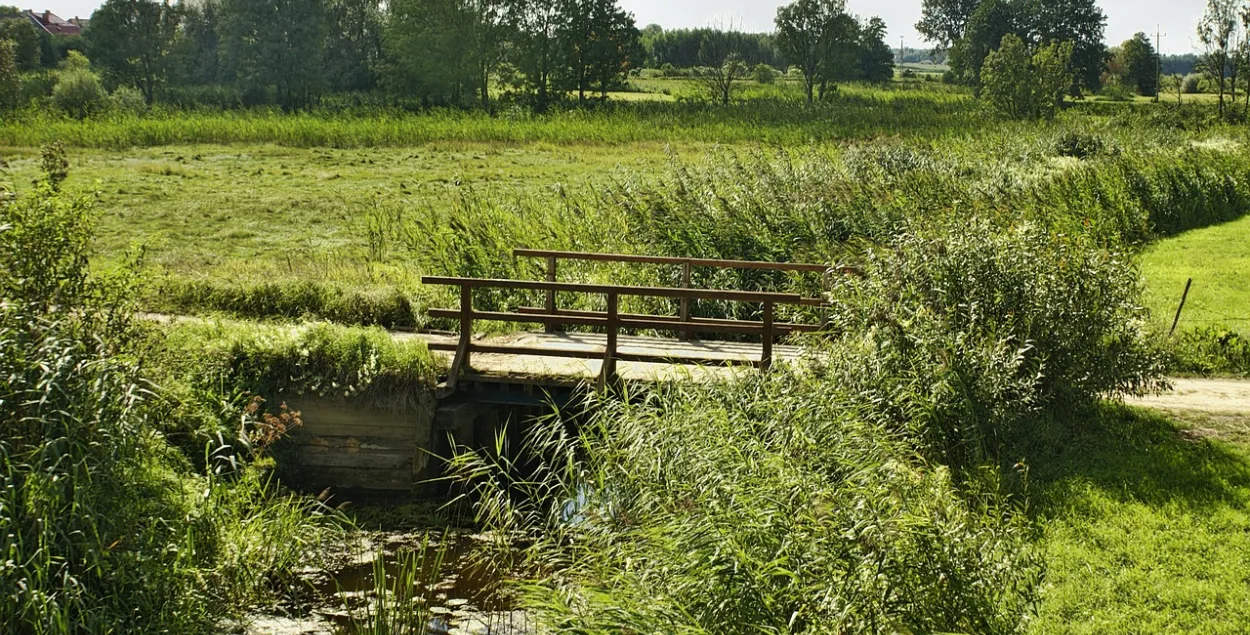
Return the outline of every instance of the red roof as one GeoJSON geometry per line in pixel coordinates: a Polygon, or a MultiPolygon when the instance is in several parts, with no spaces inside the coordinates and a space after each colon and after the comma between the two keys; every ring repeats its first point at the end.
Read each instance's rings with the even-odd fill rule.
{"type": "Polygon", "coordinates": [[[82,32],[82,27],[71,21],[63,19],[49,11],[38,13],[32,10],[27,10],[28,17],[38,26],[51,35],[80,35],[82,32]]]}

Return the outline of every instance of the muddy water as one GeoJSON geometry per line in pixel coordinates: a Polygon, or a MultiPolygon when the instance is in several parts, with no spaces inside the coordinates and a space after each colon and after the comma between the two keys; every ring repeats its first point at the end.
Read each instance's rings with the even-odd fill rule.
{"type": "Polygon", "coordinates": [[[248,635],[365,635],[377,632],[401,632],[416,635],[521,635],[533,633],[533,627],[507,594],[500,589],[500,575],[481,559],[484,537],[465,534],[432,537],[401,533],[358,533],[323,568],[309,568],[301,572],[302,587],[308,591],[286,616],[254,615],[239,630],[248,635]],[[384,607],[410,606],[398,625],[392,618],[382,630],[375,626],[384,607]]]}

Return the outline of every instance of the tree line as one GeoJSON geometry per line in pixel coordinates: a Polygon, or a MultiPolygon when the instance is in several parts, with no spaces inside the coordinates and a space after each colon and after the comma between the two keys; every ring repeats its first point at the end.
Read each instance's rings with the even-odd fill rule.
{"type": "MultiPolygon", "coordinates": [[[[642,31],[615,0],[133,0],[105,0],[74,47],[86,55],[70,62],[86,100],[99,91],[133,90],[148,104],[163,100],[202,103],[188,95],[244,105],[277,104],[291,111],[314,105],[324,94],[377,94],[429,106],[490,106],[503,94],[541,109],[561,99],[587,100],[621,87],[634,69],[668,64],[688,68],[716,100],[729,101],[737,83],[749,76],[772,78],[776,68],[800,68],[810,100],[826,94],[841,80],[885,81],[892,77],[893,53],[884,42],[885,24],[878,18],[862,20],[847,13],[844,0],[798,0],[778,10],[776,34],[753,34],[717,28],[666,31],[654,25],[642,31]],[[97,78],[102,88],[94,90],[85,74],[97,78]]],[[[47,51],[27,18],[15,9],[1,13],[0,40],[12,43],[0,48],[0,73],[12,57],[20,74],[61,66],[45,83],[50,86],[64,76],[66,51],[47,51]]]]}

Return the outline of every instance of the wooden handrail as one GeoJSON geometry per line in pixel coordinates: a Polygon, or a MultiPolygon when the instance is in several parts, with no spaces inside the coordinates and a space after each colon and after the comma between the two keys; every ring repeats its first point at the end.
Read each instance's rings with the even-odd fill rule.
{"type": "Polygon", "coordinates": [[[593,294],[617,294],[623,296],[682,298],[756,303],[771,302],[778,304],[800,305],[809,300],[796,293],[788,293],[708,289],[653,287],[643,287],[581,283],[569,283],[499,279],[483,279],[427,276],[422,278],[422,283],[427,285],[458,286],[473,288],[486,288],[547,291],[593,294]]]}
{"type": "MultiPolygon", "coordinates": [[[[585,358],[584,353],[546,351],[538,352],[528,348],[475,345],[472,340],[474,319],[551,325],[570,324],[607,328],[607,341],[602,357],[604,363],[600,381],[605,386],[615,378],[617,362],[624,359],[662,361],[663,357],[644,355],[623,356],[617,351],[619,333],[622,328],[637,329],[676,330],[685,333],[699,331],[761,335],[764,347],[757,366],[766,369],[773,363],[773,345],[778,331],[786,332],[798,330],[804,325],[779,325],[775,323],[775,307],[779,304],[801,305],[809,301],[798,294],[748,291],[630,286],[426,276],[422,278],[422,284],[460,287],[460,309],[431,309],[430,317],[460,320],[460,336],[447,387],[453,388],[461,375],[469,368],[472,352],[504,352],[585,358]],[[537,308],[518,313],[476,311],[472,304],[472,291],[477,288],[511,289],[594,294],[603,294],[607,301],[607,310],[603,312],[560,312],[554,309],[554,302],[549,302],[550,312],[542,313],[537,308]],[[692,320],[685,311],[679,318],[622,314],[619,309],[620,296],[721,300],[763,304],[763,322],[724,320],[692,320]]],[[[725,364],[725,360],[694,358],[684,358],[692,363],[725,364]]]]}
{"type": "Polygon", "coordinates": [[[526,249],[515,249],[513,253],[517,257],[552,258],[564,260],[673,265],[686,265],[702,267],[750,270],[766,270],[826,273],[836,269],[841,270],[847,269],[827,265],[810,263],[783,263],[696,258],[597,253],[526,249]]]}
{"type": "MultiPolygon", "coordinates": [[[[728,269],[785,271],[796,272],[820,273],[826,276],[835,271],[845,274],[863,275],[852,267],[832,267],[827,265],[811,263],[783,263],[701,258],[562,251],[558,250],[514,249],[514,257],[544,258],[547,262],[546,281],[557,282],[559,260],[667,265],[682,266],[681,289],[691,288],[693,267],[728,269]]],[[[692,297],[681,297],[679,301],[681,323],[692,323],[692,297]]],[[[545,294],[545,308],[549,314],[557,314],[556,290],[548,289],[545,294]]],[[[799,303],[804,306],[824,306],[823,300],[815,298],[804,298],[799,303]]],[[[546,328],[547,332],[556,332],[561,329],[559,323],[549,323],[546,328]]],[[[685,341],[692,335],[691,331],[681,331],[678,336],[685,341]]]]}

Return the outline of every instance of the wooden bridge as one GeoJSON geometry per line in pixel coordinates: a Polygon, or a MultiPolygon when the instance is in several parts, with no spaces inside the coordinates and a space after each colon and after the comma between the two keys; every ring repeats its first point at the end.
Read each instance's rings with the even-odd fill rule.
{"type": "Polygon", "coordinates": [[[437,457],[450,457],[456,448],[498,449],[501,435],[508,441],[503,447],[519,448],[527,425],[552,410],[582,400],[587,389],[603,389],[618,379],[650,381],[715,379],[745,369],[764,368],[800,357],[799,348],[777,344],[785,335],[822,330],[824,299],[792,293],[693,288],[694,271],[748,270],[821,274],[825,282],[834,271],[824,265],[716,260],[530,250],[516,250],[515,257],[546,260],[545,281],[426,277],[423,283],[457,288],[460,306],[429,311],[432,317],[459,323],[458,334],[394,334],[398,339],[420,339],[433,350],[450,356],[449,378],[421,405],[400,412],[306,396],[283,396],[304,413],[303,435],[296,444],[300,464],[313,487],[438,494],[442,463],[437,457]],[[679,287],[652,287],[560,282],[560,264],[569,262],[606,263],[629,271],[633,266],[672,267],[673,280],[680,274],[679,287]],[[491,291],[525,291],[541,305],[494,312],[479,308],[491,291]],[[747,305],[750,310],[739,313],[759,320],[696,317],[699,301],[714,301],[724,306],[747,305]],[[491,321],[544,327],[493,337],[476,336],[483,323],[491,321]],[[566,297],[603,298],[596,311],[564,309],[558,301],[566,297]],[[671,315],[622,312],[622,298],[628,298],[626,306],[671,307],[671,315]],[[812,318],[806,322],[778,320],[778,306],[782,315],[799,314],[812,318]]]}
{"type": "Polygon", "coordinates": [[[514,256],[546,260],[546,281],[437,277],[424,277],[423,284],[457,287],[460,301],[456,308],[430,310],[430,316],[459,322],[459,337],[453,341],[428,340],[431,349],[454,353],[445,391],[453,392],[462,381],[480,382],[505,376],[524,382],[583,382],[589,373],[601,388],[618,378],[657,379],[688,374],[692,369],[750,367],[767,369],[777,361],[798,357],[798,348],[777,345],[777,340],[789,334],[820,331],[824,324],[777,321],[778,306],[825,307],[826,299],[790,293],[727,289],[702,289],[691,286],[695,268],[817,273],[827,276],[835,270],[823,264],[779,263],[517,249],[514,256]],[[681,287],[649,287],[559,282],[560,263],[568,261],[680,267],[681,287]],[[475,290],[528,290],[546,299],[543,307],[524,307],[508,312],[478,310],[473,303],[475,290]],[[759,305],[760,320],[697,318],[692,309],[697,301],[759,305]],[[475,339],[475,326],[483,320],[544,326],[543,331],[487,340],[475,339]],[[675,315],[653,315],[621,312],[621,299],[625,297],[675,299],[678,308],[675,315]],[[569,310],[559,307],[558,298],[568,294],[603,296],[606,308],[602,311],[569,310]],[[709,335],[759,338],[759,344],[698,339],[709,335]],[[675,338],[632,336],[623,332],[675,333],[675,338]],[[598,332],[566,332],[566,327],[590,328],[598,332]],[[474,368],[477,359],[488,359],[481,369],[474,368]]]}

